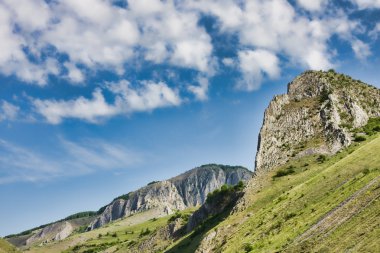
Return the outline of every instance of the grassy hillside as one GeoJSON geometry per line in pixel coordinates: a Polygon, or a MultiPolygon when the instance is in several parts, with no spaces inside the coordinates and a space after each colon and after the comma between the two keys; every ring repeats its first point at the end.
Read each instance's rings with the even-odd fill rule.
{"type": "Polygon", "coordinates": [[[13,253],[20,252],[17,249],[5,240],[0,238],[0,253],[13,253]]]}
{"type": "Polygon", "coordinates": [[[264,173],[256,177],[247,188],[243,203],[238,206],[239,210],[214,227],[209,227],[205,233],[197,236],[203,238],[203,243],[198,240],[189,240],[189,236],[180,240],[173,246],[170,252],[194,252],[194,249],[200,247],[211,252],[360,252],[380,252],[380,138],[379,134],[369,137],[366,141],[355,144],[332,157],[318,156],[311,156],[296,160],[282,166],[270,173],[264,173]]]}
{"type": "MultiPolygon", "coordinates": [[[[164,227],[172,216],[171,215],[157,219],[153,219],[146,221],[146,216],[151,216],[148,211],[143,213],[139,213],[110,223],[98,229],[87,232],[75,234],[61,241],[40,245],[34,245],[27,248],[23,248],[24,252],[39,253],[51,253],[62,252],[67,253],[71,252],[80,253],[111,252],[128,252],[128,248],[132,247],[140,243],[149,237],[153,232],[162,227],[164,227]]],[[[187,214],[191,213],[196,209],[189,209],[181,212],[183,214],[187,214]]]]}
{"type": "MultiPolygon", "coordinates": [[[[178,253],[194,252],[198,247],[208,252],[380,252],[380,134],[375,132],[333,156],[313,155],[294,160],[272,171],[258,174],[247,186],[244,197],[231,214],[229,210],[209,218],[192,232],[177,240],[170,238],[166,241],[152,240],[156,233],[167,225],[171,216],[146,221],[144,213],[134,215],[109,224],[104,227],[89,232],[76,234],[60,242],[51,243],[41,246],[36,245],[24,251],[33,253],[66,252],[88,253],[95,252],[163,252],[178,253]]],[[[184,211],[186,217],[195,210],[184,211]]]]}

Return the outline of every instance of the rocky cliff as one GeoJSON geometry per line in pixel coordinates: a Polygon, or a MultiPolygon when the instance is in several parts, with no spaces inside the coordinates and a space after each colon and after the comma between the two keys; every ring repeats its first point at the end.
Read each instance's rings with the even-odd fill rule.
{"type": "MultiPolygon", "coordinates": [[[[249,180],[253,173],[242,167],[227,166],[211,164],[202,166],[191,170],[171,179],[153,183],[133,192],[116,199],[106,207],[103,212],[95,221],[90,224],[88,231],[102,226],[114,220],[148,210],[156,210],[156,212],[152,212],[156,217],[171,214],[176,210],[182,210],[186,208],[203,204],[207,198],[207,194],[219,188],[224,184],[228,184],[232,185],[237,184],[240,180],[245,181],[249,180]]],[[[148,219],[154,217],[145,217],[148,219]]]]}
{"type": "Polygon", "coordinates": [[[294,157],[298,157],[308,154],[318,153],[323,154],[334,154],[343,147],[347,146],[352,142],[354,129],[365,125],[370,117],[380,117],[380,90],[348,76],[331,71],[326,72],[318,71],[308,71],[302,74],[289,83],[287,94],[276,96],[265,111],[263,125],[260,132],[256,161],[256,171],[269,170],[274,167],[283,164],[294,157]]]}

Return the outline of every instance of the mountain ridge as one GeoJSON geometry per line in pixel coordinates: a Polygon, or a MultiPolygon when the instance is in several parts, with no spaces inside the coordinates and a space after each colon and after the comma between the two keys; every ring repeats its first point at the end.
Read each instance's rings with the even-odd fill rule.
{"type": "Polygon", "coordinates": [[[245,168],[240,166],[231,166],[212,164],[208,164],[192,169],[172,178],[146,185],[138,190],[130,193],[123,199],[117,199],[110,203],[95,221],[90,224],[88,230],[96,229],[112,221],[135,213],[152,209],[158,210],[155,215],[159,217],[165,215],[173,214],[176,210],[181,210],[203,204],[206,200],[207,194],[222,186],[224,184],[228,184],[232,185],[236,184],[240,181],[248,181],[253,174],[245,168]]]}
{"type": "Polygon", "coordinates": [[[224,184],[237,184],[240,180],[247,181],[252,176],[252,172],[241,166],[234,166],[215,164],[206,164],[184,172],[167,180],[151,182],[135,191],[117,197],[108,204],[99,209],[97,212],[93,211],[83,212],[71,215],[63,219],[24,231],[18,234],[9,235],[4,238],[16,246],[21,247],[38,243],[47,243],[62,240],[66,238],[77,231],[90,230],[100,227],[112,221],[140,212],[149,211],[144,220],[159,217],[173,213],[177,210],[181,210],[190,207],[203,204],[206,198],[208,193],[220,187],[224,184]],[[184,181],[196,183],[194,186],[195,191],[188,195],[185,190],[180,194],[177,189],[186,189],[182,186],[184,181]],[[137,196],[132,204],[129,212],[126,211],[126,205],[129,199],[132,199],[137,196]],[[146,195],[150,195],[148,201],[143,200],[146,195]],[[164,209],[158,210],[154,209],[158,206],[164,209]]]}

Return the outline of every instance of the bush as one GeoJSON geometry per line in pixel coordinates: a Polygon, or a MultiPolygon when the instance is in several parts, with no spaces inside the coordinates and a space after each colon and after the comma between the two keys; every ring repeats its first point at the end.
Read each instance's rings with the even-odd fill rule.
{"type": "Polygon", "coordinates": [[[161,181],[153,181],[151,182],[150,182],[146,185],[151,185],[159,182],[161,181]]]}
{"type": "Polygon", "coordinates": [[[317,160],[319,163],[323,163],[327,160],[327,156],[322,154],[318,156],[317,160]]]}
{"type": "Polygon", "coordinates": [[[359,142],[365,141],[367,139],[363,136],[356,136],[354,140],[354,141],[359,142]]]}
{"type": "Polygon", "coordinates": [[[150,234],[152,232],[148,229],[150,228],[146,228],[146,230],[144,230],[142,229],[140,233],[140,237],[150,234]]]}
{"type": "Polygon", "coordinates": [[[272,177],[274,178],[286,176],[291,174],[295,173],[294,166],[290,166],[285,169],[282,169],[278,170],[274,176],[272,177]]]}
{"type": "Polygon", "coordinates": [[[296,216],[296,214],[294,213],[289,213],[285,215],[284,219],[287,220],[288,220],[296,216]]]}
{"type": "Polygon", "coordinates": [[[253,249],[253,248],[252,244],[248,243],[245,243],[243,246],[243,250],[247,253],[252,251],[253,249]]]}
{"type": "Polygon", "coordinates": [[[240,191],[238,190],[243,190],[244,189],[244,185],[243,181],[239,181],[238,184],[237,183],[234,187],[234,189],[240,191]]]}
{"type": "Polygon", "coordinates": [[[235,186],[225,184],[220,188],[222,189],[217,189],[207,195],[206,203],[210,203],[213,201],[220,200],[224,196],[235,192],[240,191],[244,188],[244,183],[241,181],[239,181],[238,184],[234,185],[235,186]]]}

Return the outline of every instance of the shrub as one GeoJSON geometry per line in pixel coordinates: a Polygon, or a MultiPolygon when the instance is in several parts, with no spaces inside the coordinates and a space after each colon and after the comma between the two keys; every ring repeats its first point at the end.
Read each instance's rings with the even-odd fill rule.
{"type": "Polygon", "coordinates": [[[238,185],[237,183],[234,187],[235,190],[243,190],[244,186],[243,180],[242,182],[241,179],[238,183],[238,185]]]}
{"type": "Polygon", "coordinates": [[[252,251],[253,249],[253,248],[252,244],[248,243],[245,243],[243,246],[243,250],[247,253],[252,251]]]}
{"type": "Polygon", "coordinates": [[[287,220],[288,220],[296,216],[296,214],[294,213],[289,213],[285,215],[284,219],[287,220]]]}
{"type": "Polygon", "coordinates": [[[327,160],[327,156],[322,154],[318,156],[317,161],[320,163],[322,163],[326,161],[327,160]]]}
{"type": "Polygon", "coordinates": [[[159,182],[161,181],[153,181],[151,182],[150,182],[146,185],[151,185],[159,182]]]}
{"type": "Polygon", "coordinates": [[[150,234],[152,232],[148,229],[150,228],[146,228],[146,230],[144,230],[142,229],[140,233],[140,237],[150,234]]]}
{"type": "Polygon", "coordinates": [[[354,141],[359,142],[365,141],[367,139],[363,136],[355,136],[355,137],[354,141]]]}
{"type": "Polygon", "coordinates": [[[329,97],[329,96],[331,93],[332,92],[326,89],[323,89],[322,91],[319,99],[320,103],[322,103],[330,98],[329,97]]]}
{"type": "Polygon", "coordinates": [[[294,166],[290,166],[285,169],[282,169],[278,170],[274,176],[273,177],[273,178],[286,176],[291,174],[295,173],[294,166]]]}

